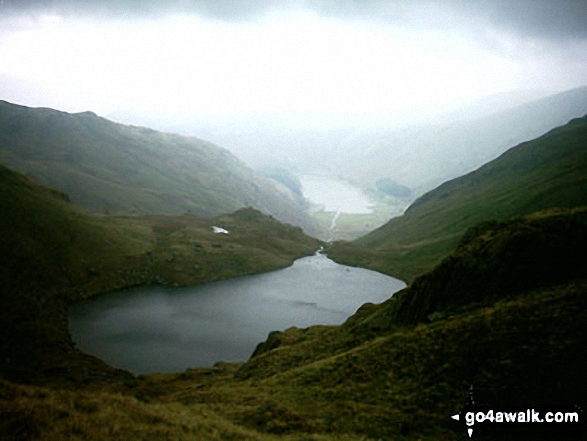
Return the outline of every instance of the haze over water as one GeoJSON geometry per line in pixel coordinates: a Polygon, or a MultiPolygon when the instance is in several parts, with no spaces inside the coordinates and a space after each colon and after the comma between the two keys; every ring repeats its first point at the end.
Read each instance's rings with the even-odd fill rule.
{"type": "Polygon", "coordinates": [[[314,203],[323,207],[323,211],[336,213],[338,212],[364,214],[371,213],[373,204],[362,190],[344,181],[324,176],[310,175],[303,175],[299,178],[302,184],[302,190],[304,197],[314,203]]]}

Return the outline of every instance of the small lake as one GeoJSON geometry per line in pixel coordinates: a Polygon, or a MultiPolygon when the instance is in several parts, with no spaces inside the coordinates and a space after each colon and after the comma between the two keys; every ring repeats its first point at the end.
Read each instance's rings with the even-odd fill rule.
{"type": "Polygon", "coordinates": [[[286,329],[293,326],[302,327],[318,324],[341,324],[365,302],[380,303],[405,286],[404,282],[373,271],[339,265],[323,255],[317,255],[297,260],[291,267],[278,271],[186,288],[145,287],[108,294],[71,306],[69,312],[69,329],[78,348],[103,360],[113,366],[137,373],[182,371],[189,367],[211,367],[216,361],[246,361],[259,343],[265,340],[270,331],[286,329]]]}
{"type": "Polygon", "coordinates": [[[329,212],[357,213],[362,214],[372,213],[373,202],[368,198],[362,190],[352,185],[345,181],[329,177],[312,175],[303,175],[299,177],[302,184],[302,191],[305,198],[316,204],[324,207],[323,210],[329,212]]]}

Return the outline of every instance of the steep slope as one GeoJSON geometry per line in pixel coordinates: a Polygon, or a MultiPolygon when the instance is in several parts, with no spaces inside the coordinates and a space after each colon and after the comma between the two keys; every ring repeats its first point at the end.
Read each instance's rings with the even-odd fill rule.
{"type": "Polygon", "coordinates": [[[397,131],[381,132],[363,137],[358,137],[347,145],[332,160],[338,167],[339,173],[365,186],[374,187],[377,179],[390,178],[411,188],[417,197],[448,180],[469,172],[492,160],[516,144],[536,138],[551,130],[587,113],[587,86],[539,99],[511,108],[474,118],[462,117],[459,121],[447,115],[447,122],[416,126],[397,131]]]}
{"type": "MultiPolygon", "coordinates": [[[[63,365],[67,356],[90,361],[73,350],[67,329],[66,305],[70,302],[111,290],[132,286],[150,284],[189,285],[276,269],[291,265],[295,259],[312,254],[320,244],[317,240],[305,236],[300,228],[283,224],[253,209],[242,209],[233,214],[207,219],[185,214],[180,216],[117,216],[89,215],[72,204],[63,193],[44,187],[31,178],[0,165],[0,276],[2,309],[0,313],[0,374],[38,381],[61,369],[75,377],[84,373],[63,365]],[[221,226],[230,230],[230,234],[214,234],[212,226],[221,226]]],[[[84,371],[90,376],[97,374],[87,366],[84,371]]],[[[101,364],[88,363],[95,367],[101,364]]]]}
{"type": "MultiPolygon", "coordinates": [[[[49,439],[58,439],[72,431],[79,439],[191,439],[378,440],[458,440],[467,438],[466,429],[450,418],[466,406],[472,384],[476,406],[468,411],[536,408],[549,411],[572,410],[579,413],[579,421],[584,421],[587,384],[582,380],[587,369],[586,337],[587,317],[587,262],[583,252],[587,243],[587,208],[568,210],[552,210],[469,232],[458,250],[433,271],[380,305],[367,304],[341,326],[317,326],[272,333],[248,362],[241,364],[220,364],[210,369],[190,369],[180,373],[148,375],[98,387],[90,384],[78,390],[24,386],[0,380],[0,430],[9,436],[41,432],[49,439]]],[[[503,427],[474,424],[474,439],[534,440],[585,439],[587,424],[524,425],[503,427]]]]}
{"type": "Polygon", "coordinates": [[[150,129],[113,123],[90,112],[70,114],[50,109],[33,109],[0,101],[0,162],[33,175],[46,184],[65,192],[76,204],[95,212],[158,213],[174,213],[193,212],[199,215],[209,216],[232,212],[243,207],[252,206],[283,221],[296,224],[312,232],[312,221],[306,215],[298,197],[256,174],[226,150],[201,140],[158,132],[150,129]]]}
{"type": "Polygon", "coordinates": [[[536,139],[516,146],[493,161],[466,175],[443,184],[416,200],[402,216],[393,219],[375,231],[351,244],[337,244],[328,252],[332,257],[342,262],[372,268],[410,281],[417,275],[429,270],[456,247],[465,230],[478,222],[492,220],[502,220],[553,207],[573,207],[587,204],[587,116],[575,120],[536,139]]]}
{"type": "MultiPolygon", "coordinates": [[[[451,417],[465,404],[469,387],[474,386],[476,401],[490,407],[513,405],[521,406],[568,405],[581,404],[587,391],[580,379],[587,367],[585,327],[587,323],[587,259],[583,251],[587,245],[587,209],[582,209],[538,213],[469,235],[456,252],[431,272],[419,278],[410,286],[380,305],[365,305],[342,326],[295,329],[273,334],[234,375],[243,382],[273,388],[296,403],[290,405],[308,425],[329,423],[331,430],[351,431],[376,438],[397,439],[451,439],[451,417]],[[315,405],[301,404],[304,398],[313,397],[315,405]]],[[[564,433],[555,435],[544,427],[505,434],[504,439],[560,439],[564,433]]],[[[460,429],[454,428],[456,440],[460,429]]]]}

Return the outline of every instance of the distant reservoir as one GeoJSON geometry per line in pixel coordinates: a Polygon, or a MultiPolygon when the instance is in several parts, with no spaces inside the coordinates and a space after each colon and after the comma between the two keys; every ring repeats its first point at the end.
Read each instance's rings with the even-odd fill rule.
{"type": "Polygon", "coordinates": [[[299,177],[302,185],[302,191],[305,198],[318,205],[323,207],[323,211],[337,213],[337,212],[363,214],[372,213],[373,202],[367,197],[361,189],[353,186],[345,181],[325,176],[309,175],[303,175],[299,177]]]}
{"type": "Polygon", "coordinates": [[[146,287],[109,294],[72,306],[69,313],[70,329],[73,339],[81,350],[98,357],[113,366],[140,373],[181,371],[189,367],[206,367],[218,361],[244,361],[249,358],[256,346],[273,330],[284,330],[292,326],[303,327],[318,324],[341,324],[365,302],[380,303],[405,286],[403,282],[376,272],[339,265],[321,254],[297,260],[291,267],[278,271],[186,288],[146,287]]]}

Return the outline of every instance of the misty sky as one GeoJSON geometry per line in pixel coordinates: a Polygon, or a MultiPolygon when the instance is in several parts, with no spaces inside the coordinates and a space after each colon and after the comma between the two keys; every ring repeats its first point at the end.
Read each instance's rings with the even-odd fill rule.
{"type": "Polygon", "coordinates": [[[521,89],[537,89],[554,92],[587,84],[587,3],[583,0],[381,1],[376,0],[268,1],[211,0],[193,1],[85,0],[0,0],[0,98],[25,105],[52,107],[68,111],[92,110],[103,115],[121,109],[172,115],[187,114],[204,118],[270,114],[337,115],[371,114],[386,115],[444,107],[499,92],[521,89]]]}

